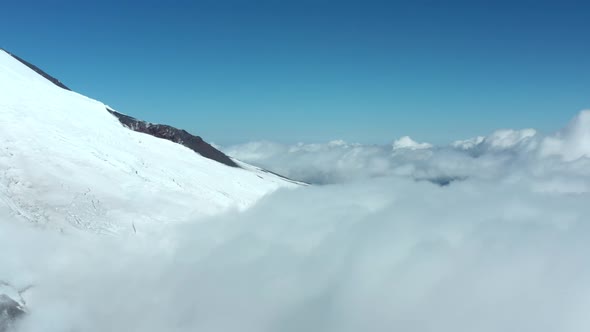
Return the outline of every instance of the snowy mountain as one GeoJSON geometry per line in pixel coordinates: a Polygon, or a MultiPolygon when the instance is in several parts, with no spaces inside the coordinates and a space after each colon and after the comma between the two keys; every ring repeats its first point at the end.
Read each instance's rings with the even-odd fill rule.
{"type": "Polygon", "coordinates": [[[168,223],[191,221],[232,209],[246,209],[264,195],[283,187],[297,187],[298,183],[229,158],[205,142],[199,137],[169,126],[153,125],[125,116],[100,102],[71,91],[64,85],[38,68],[4,51],[0,51],[0,214],[16,216],[31,223],[65,230],[80,229],[101,233],[154,232],[168,223]],[[124,121],[131,119],[143,124],[143,129],[150,127],[154,132],[138,130],[124,121]]]}

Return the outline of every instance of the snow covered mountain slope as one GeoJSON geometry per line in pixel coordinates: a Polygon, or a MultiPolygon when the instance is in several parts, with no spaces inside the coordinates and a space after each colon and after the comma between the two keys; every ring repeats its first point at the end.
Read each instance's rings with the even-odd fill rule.
{"type": "Polygon", "coordinates": [[[33,223],[66,229],[70,226],[102,233],[156,230],[167,222],[181,222],[215,214],[231,208],[244,209],[250,206],[259,198],[281,187],[294,187],[298,184],[253,167],[229,167],[201,156],[181,145],[127,129],[97,101],[59,87],[20,62],[4,51],[0,51],[0,208],[33,223]]]}

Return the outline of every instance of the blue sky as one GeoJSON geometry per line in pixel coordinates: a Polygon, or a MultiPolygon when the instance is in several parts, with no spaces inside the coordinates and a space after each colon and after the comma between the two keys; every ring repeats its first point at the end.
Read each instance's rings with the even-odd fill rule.
{"type": "Polygon", "coordinates": [[[13,1],[3,1],[0,17],[0,46],[34,63],[79,92],[102,101],[125,113],[154,122],[165,123],[184,128],[216,143],[227,144],[263,139],[284,142],[308,142],[335,139],[366,143],[385,143],[407,134],[418,140],[440,143],[487,133],[498,128],[534,127],[548,132],[559,128],[581,109],[590,107],[590,5],[581,2],[503,1],[435,2],[355,1],[62,1],[13,1]]]}

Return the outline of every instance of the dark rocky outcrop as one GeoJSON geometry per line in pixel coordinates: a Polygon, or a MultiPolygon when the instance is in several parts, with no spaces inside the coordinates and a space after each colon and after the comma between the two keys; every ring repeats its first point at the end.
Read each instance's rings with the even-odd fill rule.
{"type": "Polygon", "coordinates": [[[205,157],[216,161],[231,167],[239,167],[232,159],[203,140],[201,137],[193,135],[184,130],[175,128],[171,126],[159,124],[154,124],[128,116],[107,108],[107,111],[113,115],[126,127],[137,132],[148,134],[155,137],[168,140],[182,145],[205,157]]]}
{"type": "Polygon", "coordinates": [[[0,332],[5,332],[10,330],[18,319],[25,314],[25,311],[21,304],[4,294],[0,294],[0,332]]]}
{"type": "Polygon", "coordinates": [[[415,180],[420,181],[424,181],[424,180],[439,186],[444,187],[448,186],[452,183],[458,181],[463,181],[467,179],[467,177],[453,176],[437,176],[439,177],[425,178],[418,178],[415,180]]]}
{"type": "Polygon", "coordinates": [[[54,84],[62,88],[68,90],[72,91],[57,79],[48,74],[36,66],[17,56],[5,50],[0,48],[0,49],[8,54],[34,71],[54,84]]]}

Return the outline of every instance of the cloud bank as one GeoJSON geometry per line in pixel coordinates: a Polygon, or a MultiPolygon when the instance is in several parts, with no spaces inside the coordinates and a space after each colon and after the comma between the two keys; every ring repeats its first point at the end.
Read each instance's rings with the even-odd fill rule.
{"type": "Polygon", "coordinates": [[[446,184],[450,181],[469,178],[496,179],[509,175],[522,176],[532,173],[542,177],[568,169],[567,175],[587,175],[587,161],[584,157],[590,156],[590,111],[583,111],[560,132],[550,135],[542,135],[533,129],[513,130],[508,129],[495,131],[489,135],[456,141],[446,146],[434,146],[428,143],[419,143],[406,136],[394,141],[391,145],[372,145],[350,144],[343,141],[334,141],[322,144],[305,144],[287,145],[269,142],[252,142],[223,148],[225,152],[238,159],[267,168],[285,176],[315,184],[328,184],[359,180],[377,177],[394,176],[411,178],[417,180],[429,180],[437,183],[446,184]]]}
{"type": "Polygon", "coordinates": [[[240,159],[255,160],[274,171],[287,170],[289,176],[327,185],[280,191],[267,197],[246,212],[235,212],[182,225],[172,225],[158,234],[140,232],[130,237],[104,237],[70,231],[63,234],[29,226],[0,211],[0,278],[19,288],[34,285],[24,295],[29,313],[17,325],[17,331],[331,331],[454,331],[503,331],[574,332],[590,330],[590,266],[587,262],[590,204],[590,112],[583,112],[558,134],[543,136],[532,130],[504,130],[485,137],[459,141],[445,147],[408,144],[408,148],[357,145],[340,142],[287,146],[270,143],[253,143],[230,148],[240,159]],[[445,187],[423,180],[445,176],[463,179],[445,187]]]}

